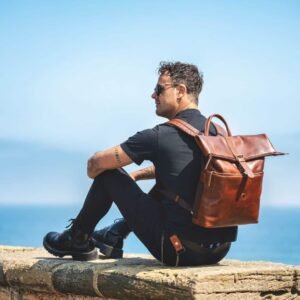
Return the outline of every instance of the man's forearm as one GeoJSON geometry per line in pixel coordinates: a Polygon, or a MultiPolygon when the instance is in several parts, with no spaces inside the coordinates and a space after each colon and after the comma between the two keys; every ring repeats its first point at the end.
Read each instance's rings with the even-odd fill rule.
{"type": "Polygon", "coordinates": [[[124,152],[120,146],[121,145],[116,146],[103,151],[99,151],[94,154],[88,161],[87,168],[87,173],[90,178],[94,178],[106,170],[110,170],[119,168],[127,165],[131,163],[132,163],[132,161],[128,155],[124,152]]]}
{"type": "Polygon", "coordinates": [[[130,174],[136,181],[140,180],[155,179],[155,168],[152,164],[152,166],[139,170],[135,171],[130,174]]]}

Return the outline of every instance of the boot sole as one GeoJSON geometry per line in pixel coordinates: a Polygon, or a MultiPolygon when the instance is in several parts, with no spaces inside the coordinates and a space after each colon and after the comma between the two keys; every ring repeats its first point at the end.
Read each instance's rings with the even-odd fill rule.
{"type": "Polygon", "coordinates": [[[58,257],[63,257],[67,255],[68,255],[72,256],[73,260],[82,261],[87,261],[94,260],[98,259],[98,253],[97,249],[94,249],[88,252],[82,252],[66,251],[58,250],[54,248],[51,247],[47,242],[45,238],[43,240],[43,245],[46,250],[51,254],[58,257]]]}
{"type": "Polygon", "coordinates": [[[94,243],[97,248],[99,248],[99,251],[103,254],[108,258],[122,258],[123,256],[123,250],[119,248],[115,248],[107,244],[97,241],[94,239],[93,238],[94,243]]]}

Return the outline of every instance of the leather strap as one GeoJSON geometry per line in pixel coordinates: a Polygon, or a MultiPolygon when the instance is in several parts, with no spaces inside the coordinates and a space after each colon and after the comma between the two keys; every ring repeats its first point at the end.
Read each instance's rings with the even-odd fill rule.
{"type": "Polygon", "coordinates": [[[175,193],[171,191],[164,188],[158,187],[156,187],[155,190],[155,192],[157,192],[170,199],[177,203],[183,208],[188,211],[193,215],[194,213],[192,208],[185,200],[175,193]]]}
{"type": "Polygon", "coordinates": [[[216,124],[213,122],[211,122],[215,128],[217,132],[217,135],[223,136],[225,136],[223,137],[228,136],[228,134],[226,130],[222,127],[220,125],[216,124]]]}
{"type": "Polygon", "coordinates": [[[236,153],[232,140],[230,136],[229,137],[225,137],[227,144],[228,145],[238,164],[238,167],[241,172],[242,173],[247,176],[251,178],[255,177],[254,176],[254,174],[251,169],[248,165],[244,158],[245,157],[241,154],[236,153]]]}
{"type": "Polygon", "coordinates": [[[194,137],[200,134],[201,135],[202,133],[194,127],[188,123],[179,118],[175,118],[167,122],[167,123],[171,124],[180,129],[189,135],[194,137]]]}
{"type": "Polygon", "coordinates": [[[221,120],[224,124],[226,128],[228,134],[226,134],[230,136],[232,135],[230,130],[226,121],[221,115],[217,114],[214,114],[210,116],[209,117],[206,121],[205,126],[204,135],[207,136],[209,135],[209,130],[210,124],[212,119],[216,117],[217,118],[221,120]]]}
{"type": "MultiPolygon", "coordinates": [[[[193,137],[197,136],[198,135],[202,135],[204,134],[188,123],[181,119],[177,118],[176,118],[166,122],[169,124],[171,124],[180,129],[184,132],[193,137]]],[[[217,135],[226,136],[228,135],[226,131],[220,126],[219,125],[212,122],[211,122],[215,128],[217,133],[217,135]]]]}
{"type": "Polygon", "coordinates": [[[182,244],[180,240],[177,235],[173,234],[175,235],[170,236],[170,238],[169,238],[177,254],[181,253],[185,251],[185,249],[182,244]]]}

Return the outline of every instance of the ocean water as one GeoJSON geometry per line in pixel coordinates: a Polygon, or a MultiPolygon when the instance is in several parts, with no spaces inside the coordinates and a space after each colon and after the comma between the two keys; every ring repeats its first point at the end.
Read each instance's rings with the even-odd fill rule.
{"type": "MultiPolygon", "coordinates": [[[[240,226],[237,241],[232,246],[227,258],[245,260],[260,260],[278,262],[296,265],[300,265],[300,208],[266,207],[262,207],[260,214],[260,224],[240,226]]],[[[42,240],[44,235],[50,231],[62,231],[68,223],[68,220],[76,216],[80,208],[80,204],[69,206],[34,206],[4,205],[0,206],[0,245],[31,246],[42,246],[42,240]]],[[[125,252],[136,253],[149,253],[140,241],[132,234],[126,239],[124,248],[125,252]]],[[[108,225],[121,216],[117,208],[114,205],[106,217],[98,223],[98,228],[108,225]]]]}

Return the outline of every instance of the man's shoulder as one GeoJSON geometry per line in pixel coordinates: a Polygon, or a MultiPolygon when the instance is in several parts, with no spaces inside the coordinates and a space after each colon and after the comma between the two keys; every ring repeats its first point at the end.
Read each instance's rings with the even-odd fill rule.
{"type": "MultiPolygon", "coordinates": [[[[205,116],[201,114],[199,110],[194,110],[188,114],[179,115],[175,117],[181,119],[186,122],[198,129],[199,130],[203,132],[206,119],[206,117],[205,116]]],[[[165,133],[180,132],[180,130],[172,124],[169,123],[169,121],[165,121],[156,125],[152,128],[143,130],[146,132],[161,133],[165,133]]]]}
{"type": "Polygon", "coordinates": [[[151,129],[152,130],[158,134],[166,133],[170,132],[177,131],[176,127],[171,124],[168,121],[158,124],[151,129]]]}
{"type": "MultiPolygon", "coordinates": [[[[200,115],[197,115],[192,118],[185,118],[180,116],[176,117],[176,119],[180,119],[185,122],[191,125],[201,131],[203,132],[206,119],[205,116],[198,114],[200,115]]],[[[180,131],[176,126],[166,121],[166,122],[156,125],[153,129],[157,131],[161,130],[162,131],[180,131]]]]}

